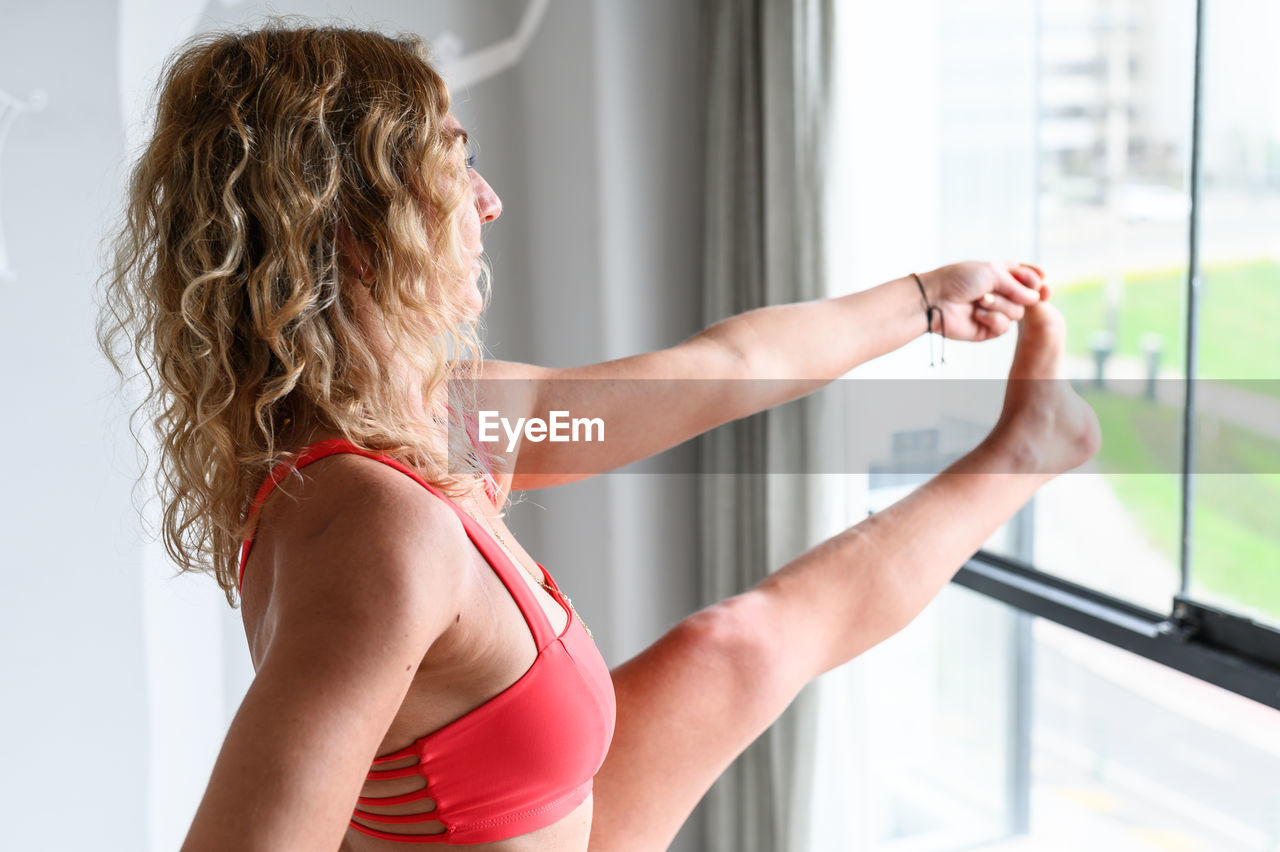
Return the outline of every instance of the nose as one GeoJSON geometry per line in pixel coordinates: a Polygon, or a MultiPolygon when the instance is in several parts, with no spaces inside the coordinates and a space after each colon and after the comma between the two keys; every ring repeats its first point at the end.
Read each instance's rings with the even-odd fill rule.
{"type": "Polygon", "coordinates": [[[488,223],[498,218],[502,211],[502,202],[492,188],[478,171],[472,170],[473,185],[476,207],[482,223],[488,223]]]}

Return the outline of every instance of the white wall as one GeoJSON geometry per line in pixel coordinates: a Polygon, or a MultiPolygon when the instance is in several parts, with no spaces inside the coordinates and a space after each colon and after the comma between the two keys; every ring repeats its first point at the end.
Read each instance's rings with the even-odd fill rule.
{"type": "MultiPolygon", "coordinates": [[[[8,3],[0,11],[0,90],[24,100],[36,88],[48,94],[44,110],[17,115],[0,153],[0,216],[13,279],[0,279],[0,356],[8,394],[0,437],[9,449],[0,515],[6,547],[2,568],[8,587],[0,620],[5,758],[0,773],[0,816],[6,817],[6,847],[21,849],[173,849],[180,843],[228,721],[251,678],[240,621],[210,580],[173,574],[162,547],[145,539],[129,493],[138,467],[121,405],[109,400],[110,373],[93,346],[91,286],[98,273],[98,241],[119,198],[127,151],[146,136],[141,109],[162,57],[192,32],[256,18],[266,4],[189,0],[77,1],[56,4],[8,3]]],[[[554,365],[587,363],[675,343],[696,330],[700,263],[702,73],[697,16],[678,0],[629,5],[551,0],[514,66],[455,91],[455,110],[477,141],[483,171],[505,201],[505,215],[485,233],[496,276],[488,339],[496,357],[554,365]]],[[[695,502],[691,477],[626,473],[531,495],[512,511],[512,528],[574,598],[611,666],[641,649],[694,607],[695,502]]],[[[451,32],[466,53],[515,35],[528,6],[523,2],[477,4],[451,0],[326,3],[273,3],[271,9],[419,33],[430,40],[451,32]]],[[[695,819],[672,848],[697,849],[695,819]]]]}
{"type": "Polygon", "coordinates": [[[131,457],[121,439],[124,424],[107,420],[103,394],[107,370],[94,350],[89,283],[95,276],[95,237],[116,188],[112,169],[122,153],[121,123],[116,101],[113,33],[117,14],[110,4],[83,2],[68,11],[41,4],[8,4],[0,31],[0,89],[24,99],[36,88],[48,94],[45,110],[16,116],[0,156],[0,203],[13,278],[0,281],[0,358],[5,394],[0,440],[7,449],[0,509],[5,547],[2,570],[6,588],[0,632],[4,758],[0,776],[0,817],[5,821],[5,844],[19,849],[82,848],[104,835],[121,849],[145,848],[148,735],[141,554],[133,532],[137,525],[121,468],[131,457]]]}

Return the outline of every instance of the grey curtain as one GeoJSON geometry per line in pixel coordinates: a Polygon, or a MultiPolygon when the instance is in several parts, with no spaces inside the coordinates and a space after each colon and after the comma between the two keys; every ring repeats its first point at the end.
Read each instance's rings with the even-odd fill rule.
{"type": "MultiPolygon", "coordinates": [[[[833,0],[713,0],[709,4],[710,67],[708,100],[704,325],[752,308],[823,297],[823,169],[830,68],[833,0]]],[[[807,398],[722,427],[701,438],[700,508],[702,515],[700,593],[703,606],[746,590],[819,539],[830,484],[798,472],[841,469],[831,465],[840,442],[830,440],[837,413],[823,411],[817,398],[807,398]]],[[[714,785],[703,804],[708,852],[796,852],[808,848],[806,820],[817,696],[807,687],[780,719],[745,752],[714,785]]]]}

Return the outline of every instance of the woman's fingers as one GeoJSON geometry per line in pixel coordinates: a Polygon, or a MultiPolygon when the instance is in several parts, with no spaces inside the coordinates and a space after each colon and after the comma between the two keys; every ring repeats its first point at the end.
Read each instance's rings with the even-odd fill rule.
{"type": "Polygon", "coordinates": [[[996,266],[997,278],[994,290],[997,294],[1002,295],[1011,301],[1020,305],[1029,305],[1042,300],[1042,276],[1038,274],[1034,267],[1024,264],[1010,263],[996,266]]]}
{"type": "Polygon", "coordinates": [[[975,310],[975,320],[988,330],[988,337],[997,337],[1008,331],[1012,321],[1006,314],[978,306],[975,310]]]}
{"type": "Polygon", "coordinates": [[[1047,301],[1051,296],[1052,290],[1045,280],[1046,276],[1041,268],[1033,264],[1025,263],[1016,264],[1016,266],[1028,269],[1034,271],[1038,277],[1037,283],[1029,283],[1027,285],[1039,290],[1039,296],[1041,301],[1047,301]]]}
{"type": "Polygon", "coordinates": [[[994,293],[988,293],[982,297],[976,308],[992,313],[999,313],[1014,321],[1020,320],[1023,316],[1025,310],[1023,305],[1016,303],[1001,295],[994,293]]]}

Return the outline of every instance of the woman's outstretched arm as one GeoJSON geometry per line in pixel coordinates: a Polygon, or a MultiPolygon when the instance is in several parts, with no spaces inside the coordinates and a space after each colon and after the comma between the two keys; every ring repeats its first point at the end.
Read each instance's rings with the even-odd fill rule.
{"type": "Polygon", "coordinates": [[[976,449],[900,502],[800,555],[751,589],[684,619],[649,648],[612,671],[617,699],[617,726],[609,754],[595,781],[595,808],[590,847],[593,852],[629,852],[665,848],[716,777],[779,716],[807,681],[853,658],[902,629],[925,608],[968,557],[1048,479],[1085,462],[1101,443],[1096,416],[1065,382],[1054,380],[1066,332],[1057,310],[1046,304],[1029,309],[1023,322],[1002,413],[990,436],[976,449]]]}
{"type": "Polygon", "coordinates": [[[919,274],[919,283],[909,275],[863,291],[825,299],[755,309],[716,323],[700,334],[724,346],[746,365],[749,377],[784,381],[793,379],[832,380],[874,358],[897,349],[928,330],[922,286],[930,304],[939,306],[944,318],[932,317],[932,331],[939,332],[945,326],[947,337],[960,340],[984,340],[1002,334],[1023,315],[1024,307],[1047,298],[1042,276],[1036,267],[1013,263],[962,262],[919,274]],[[990,295],[987,305],[980,302],[984,295],[990,295]]]}
{"type": "Polygon", "coordinates": [[[399,472],[347,456],[308,470],[298,503],[279,502],[274,520],[279,524],[283,513],[309,512],[310,525],[276,544],[276,565],[249,563],[244,584],[272,597],[262,622],[272,634],[255,643],[256,676],[230,727],[182,852],[338,849],[369,767],[429,646],[455,618],[461,564],[465,563],[467,538],[451,509],[399,472]],[[320,494],[311,478],[329,481],[320,494]],[[328,498],[338,484],[339,499],[328,498]]]}
{"type": "MultiPolygon", "coordinates": [[[[512,490],[548,487],[582,479],[654,455],[720,425],[808,394],[869,360],[894,350],[927,332],[925,303],[915,278],[906,276],[863,291],[832,298],[760,308],[722,320],[672,348],[583,367],[552,369],[508,362],[485,362],[480,389],[482,410],[493,410],[510,423],[537,418],[550,423],[553,411],[565,412],[564,418],[598,418],[603,425],[604,441],[530,441],[517,429],[511,441],[495,415],[489,449],[502,451],[508,470],[514,471],[512,490]]],[[[985,340],[1003,334],[1027,307],[1049,296],[1038,269],[1024,264],[964,262],[920,274],[930,303],[941,308],[942,320],[934,315],[932,328],[958,340],[985,340]]]]}

